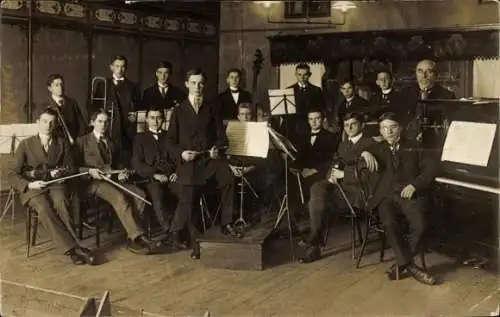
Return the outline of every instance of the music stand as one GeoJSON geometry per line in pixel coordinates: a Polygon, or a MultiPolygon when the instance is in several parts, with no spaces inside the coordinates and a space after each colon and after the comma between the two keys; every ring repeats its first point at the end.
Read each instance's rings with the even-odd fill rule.
{"type": "Polygon", "coordinates": [[[290,243],[290,249],[293,262],[294,260],[294,247],[292,231],[292,225],[291,218],[289,210],[288,189],[288,159],[296,160],[294,153],[298,152],[294,145],[290,141],[270,127],[268,129],[270,135],[277,147],[281,152],[285,154],[285,192],[281,201],[280,205],[280,209],[277,216],[276,221],[273,227],[273,231],[276,231],[280,224],[285,214],[287,215],[289,233],[290,243]]]}
{"type": "MultiPolygon", "coordinates": [[[[37,124],[10,124],[8,125],[0,125],[0,154],[8,154],[13,156],[18,145],[20,141],[37,133],[37,124]]],[[[2,212],[0,216],[0,224],[10,210],[11,212],[11,224],[14,228],[15,208],[15,189],[11,186],[5,203],[2,212]]]]}

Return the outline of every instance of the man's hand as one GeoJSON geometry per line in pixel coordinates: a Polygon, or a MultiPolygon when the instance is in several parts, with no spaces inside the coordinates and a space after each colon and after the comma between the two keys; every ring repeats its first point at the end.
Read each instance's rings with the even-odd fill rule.
{"type": "Polygon", "coordinates": [[[198,153],[198,152],[190,150],[187,150],[182,152],[181,156],[184,161],[189,162],[195,159],[195,158],[198,153]]]}
{"type": "Polygon", "coordinates": [[[306,178],[315,174],[319,171],[313,168],[312,169],[308,168],[304,168],[303,170],[302,168],[301,174],[303,178],[306,178]]]}
{"type": "Polygon", "coordinates": [[[415,192],[416,192],[416,188],[411,184],[410,184],[403,188],[403,189],[401,192],[401,197],[404,199],[411,199],[415,192]]]}
{"type": "Polygon", "coordinates": [[[125,182],[129,179],[129,175],[130,176],[128,172],[124,171],[118,174],[118,180],[121,182],[125,182]]]}
{"type": "Polygon", "coordinates": [[[344,171],[337,168],[332,168],[331,174],[331,178],[332,177],[338,180],[339,179],[345,178],[344,177],[344,171]]]}
{"type": "Polygon", "coordinates": [[[217,159],[219,156],[219,150],[214,146],[212,146],[212,147],[209,151],[210,158],[213,159],[217,159]]]}
{"type": "Polygon", "coordinates": [[[166,175],[162,174],[154,174],[153,177],[153,179],[161,183],[162,184],[167,183],[169,179],[166,175]]]}
{"type": "Polygon", "coordinates": [[[52,177],[53,179],[61,177],[63,175],[64,169],[60,168],[52,170],[50,172],[51,179],[52,177]]]}
{"type": "Polygon", "coordinates": [[[168,179],[170,183],[173,183],[177,181],[178,177],[176,173],[172,173],[169,177],[168,179]]]}
{"type": "Polygon", "coordinates": [[[366,151],[365,151],[361,153],[361,156],[364,160],[370,172],[373,172],[378,170],[378,164],[376,158],[370,153],[366,151]]]}
{"type": "Polygon", "coordinates": [[[101,175],[101,171],[98,169],[94,168],[90,168],[88,171],[90,176],[94,179],[98,180],[102,179],[101,175]]]}
{"type": "Polygon", "coordinates": [[[47,185],[45,181],[35,181],[28,183],[28,188],[31,189],[42,189],[46,187],[47,185]]]}

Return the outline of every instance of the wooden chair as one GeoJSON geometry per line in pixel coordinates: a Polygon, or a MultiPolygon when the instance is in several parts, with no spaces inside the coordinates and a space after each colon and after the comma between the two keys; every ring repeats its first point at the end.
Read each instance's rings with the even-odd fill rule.
{"type": "Polygon", "coordinates": [[[27,245],[26,254],[27,259],[30,255],[30,251],[31,247],[36,245],[36,240],[38,228],[38,214],[34,209],[30,207],[26,207],[26,217],[25,221],[26,227],[26,247],[27,245]]]}
{"type": "Polygon", "coordinates": [[[101,219],[105,214],[108,218],[107,223],[107,230],[108,234],[112,234],[115,214],[111,211],[105,209],[112,208],[108,205],[103,203],[99,198],[95,197],[87,197],[85,201],[82,202],[81,213],[79,218],[80,220],[78,226],[78,237],[81,241],[83,238],[83,234],[84,228],[95,232],[96,247],[99,248],[101,239],[101,219]]]}

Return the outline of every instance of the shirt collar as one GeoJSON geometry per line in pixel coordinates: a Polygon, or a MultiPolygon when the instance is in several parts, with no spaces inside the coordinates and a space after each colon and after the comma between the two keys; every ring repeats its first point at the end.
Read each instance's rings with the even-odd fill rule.
{"type": "Polygon", "coordinates": [[[352,97],[348,98],[346,98],[347,103],[348,102],[352,102],[355,97],[354,94],[352,97]]]}
{"type": "Polygon", "coordinates": [[[125,77],[121,77],[119,78],[114,75],[113,76],[113,80],[116,81],[121,81],[125,80],[125,77]]]}
{"type": "Polygon", "coordinates": [[[97,141],[98,141],[102,138],[105,139],[105,136],[101,134],[97,133],[94,129],[93,133],[97,141]]]}
{"type": "Polygon", "coordinates": [[[302,88],[306,88],[307,87],[307,83],[305,84],[302,83],[298,83],[299,87],[302,88]]]}
{"type": "MultiPolygon", "coordinates": [[[[194,105],[194,101],[196,97],[193,95],[189,95],[188,98],[191,104],[194,105]]],[[[203,95],[201,98],[201,99],[203,103],[203,95]]]]}
{"type": "Polygon", "coordinates": [[[360,140],[363,135],[362,133],[358,134],[357,136],[350,138],[348,138],[350,142],[351,141],[354,145],[355,144],[360,140]]]}
{"type": "Polygon", "coordinates": [[[382,90],[383,95],[384,94],[389,94],[392,90],[392,88],[388,88],[390,89],[382,90]]]}
{"type": "Polygon", "coordinates": [[[158,87],[161,88],[168,88],[169,87],[168,83],[166,84],[162,84],[158,82],[157,83],[158,87]]]}
{"type": "Polygon", "coordinates": [[[51,141],[52,141],[52,137],[51,136],[39,133],[38,135],[43,146],[45,144],[50,145],[51,141]]]}
{"type": "Polygon", "coordinates": [[[51,97],[53,101],[54,100],[59,106],[60,102],[64,101],[64,97],[62,96],[58,97],[60,96],[56,96],[52,95],[51,97]]]}
{"type": "Polygon", "coordinates": [[[148,129],[149,132],[153,134],[159,134],[163,131],[160,129],[159,128],[156,132],[151,129],[148,129]]]}

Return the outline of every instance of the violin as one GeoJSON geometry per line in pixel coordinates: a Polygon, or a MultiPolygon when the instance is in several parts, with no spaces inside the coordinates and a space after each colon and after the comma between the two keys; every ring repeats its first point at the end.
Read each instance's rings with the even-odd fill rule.
{"type": "Polygon", "coordinates": [[[30,166],[26,166],[21,173],[27,178],[32,181],[49,181],[54,179],[51,174],[54,171],[58,170],[59,172],[58,177],[64,176],[70,172],[70,169],[67,167],[52,167],[47,164],[43,163],[34,167],[30,166]]]}

